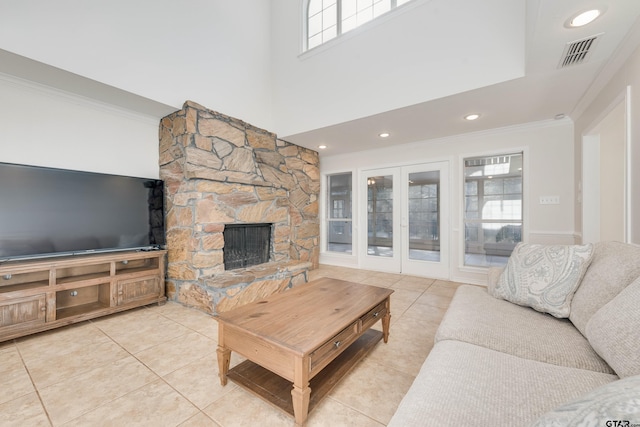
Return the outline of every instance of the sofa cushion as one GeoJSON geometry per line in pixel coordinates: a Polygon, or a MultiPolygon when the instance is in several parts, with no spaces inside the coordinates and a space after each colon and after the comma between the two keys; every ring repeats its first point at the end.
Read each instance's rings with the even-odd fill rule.
{"type": "Polygon", "coordinates": [[[640,310],[638,306],[640,302],[640,278],[629,285],[593,315],[586,326],[586,336],[596,352],[613,368],[617,375],[621,378],[640,374],[640,310]]]}
{"type": "Polygon", "coordinates": [[[628,285],[640,275],[640,246],[616,242],[600,242],[595,244],[594,256],[592,261],[571,303],[571,312],[569,318],[580,331],[586,336],[586,326],[590,318],[602,307],[610,301],[628,285]]]}
{"type": "Polygon", "coordinates": [[[640,376],[633,376],[604,385],[571,402],[567,403],[544,415],[531,425],[531,427],[579,427],[587,425],[594,426],[630,426],[629,421],[636,422],[640,419],[640,376]],[[616,423],[612,420],[619,420],[623,423],[616,423]]]}
{"type": "Polygon", "coordinates": [[[519,243],[514,249],[508,261],[505,269],[499,278],[492,295],[520,305],[529,306],[538,311],[548,313],[559,318],[566,318],[570,316],[571,300],[593,256],[593,245],[547,245],[519,243]]]}
{"type": "Polygon", "coordinates": [[[520,357],[557,365],[607,373],[613,373],[610,367],[598,355],[584,336],[566,319],[561,319],[490,296],[484,288],[468,285],[463,285],[458,288],[436,333],[435,342],[448,339],[463,341],[520,357]]]}
{"type": "Polygon", "coordinates": [[[388,425],[392,427],[419,426],[521,426],[532,422],[545,413],[600,386],[618,379],[614,375],[558,366],[521,358],[460,341],[446,340],[437,342],[388,425]]]}

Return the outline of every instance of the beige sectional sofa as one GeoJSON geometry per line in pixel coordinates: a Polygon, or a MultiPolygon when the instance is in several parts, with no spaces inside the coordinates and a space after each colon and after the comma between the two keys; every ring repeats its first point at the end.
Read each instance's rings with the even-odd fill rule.
{"type": "Polygon", "coordinates": [[[640,425],[640,247],[616,242],[605,242],[594,245],[589,265],[570,301],[569,318],[559,318],[491,296],[502,271],[494,268],[490,273],[489,288],[465,285],[459,287],[437,332],[434,347],[389,424],[394,427],[419,426],[563,426],[578,425],[586,419],[598,420],[591,425],[640,425]],[[626,416],[627,424],[605,424],[612,416],[626,416]]]}

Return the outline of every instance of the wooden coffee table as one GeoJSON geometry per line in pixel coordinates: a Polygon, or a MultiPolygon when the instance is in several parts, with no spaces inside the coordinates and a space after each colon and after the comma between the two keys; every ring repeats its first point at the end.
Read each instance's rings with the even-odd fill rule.
{"type": "Polygon", "coordinates": [[[328,278],[321,278],[258,302],[245,305],[219,315],[219,342],[217,353],[221,385],[226,385],[228,378],[277,407],[294,416],[297,425],[303,425],[310,410],[335,386],[338,381],[382,339],[387,342],[389,333],[390,313],[390,296],[393,290],[328,278]],[[231,351],[234,351],[248,359],[229,370],[231,351]],[[382,332],[369,328],[382,319],[382,332]]]}

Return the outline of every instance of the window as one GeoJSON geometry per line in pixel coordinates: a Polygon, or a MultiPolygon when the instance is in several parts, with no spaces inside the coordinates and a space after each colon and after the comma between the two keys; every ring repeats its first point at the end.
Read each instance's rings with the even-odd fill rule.
{"type": "Polygon", "coordinates": [[[397,7],[402,5],[412,0],[309,0],[307,12],[307,51],[328,41],[384,14],[397,7]]]}
{"type": "Polygon", "coordinates": [[[516,244],[522,240],[522,164],[523,153],[496,156],[469,158],[464,160],[465,234],[465,265],[479,266],[504,265],[516,244]]]}
{"type": "Polygon", "coordinates": [[[335,252],[352,253],[352,172],[330,175],[327,178],[327,187],[328,191],[327,196],[327,250],[335,252]]]}

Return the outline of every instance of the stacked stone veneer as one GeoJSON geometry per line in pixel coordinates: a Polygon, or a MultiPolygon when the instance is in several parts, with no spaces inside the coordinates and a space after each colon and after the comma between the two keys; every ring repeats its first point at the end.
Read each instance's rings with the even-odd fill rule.
{"type": "Polygon", "coordinates": [[[307,281],[308,269],[317,267],[319,255],[319,221],[318,217],[319,161],[317,152],[278,139],[276,135],[238,120],[207,109],[188,100],[180,110],[162,119],[160,126],[160,175],[166,185],[166,228],[168,255],[167,294],[170,299],[215,314],[307,281]],[[223,260],[223,233],[225,225],[232,223],[273,223],[270,263],[241,270],[225,271],[223,260]]]}

